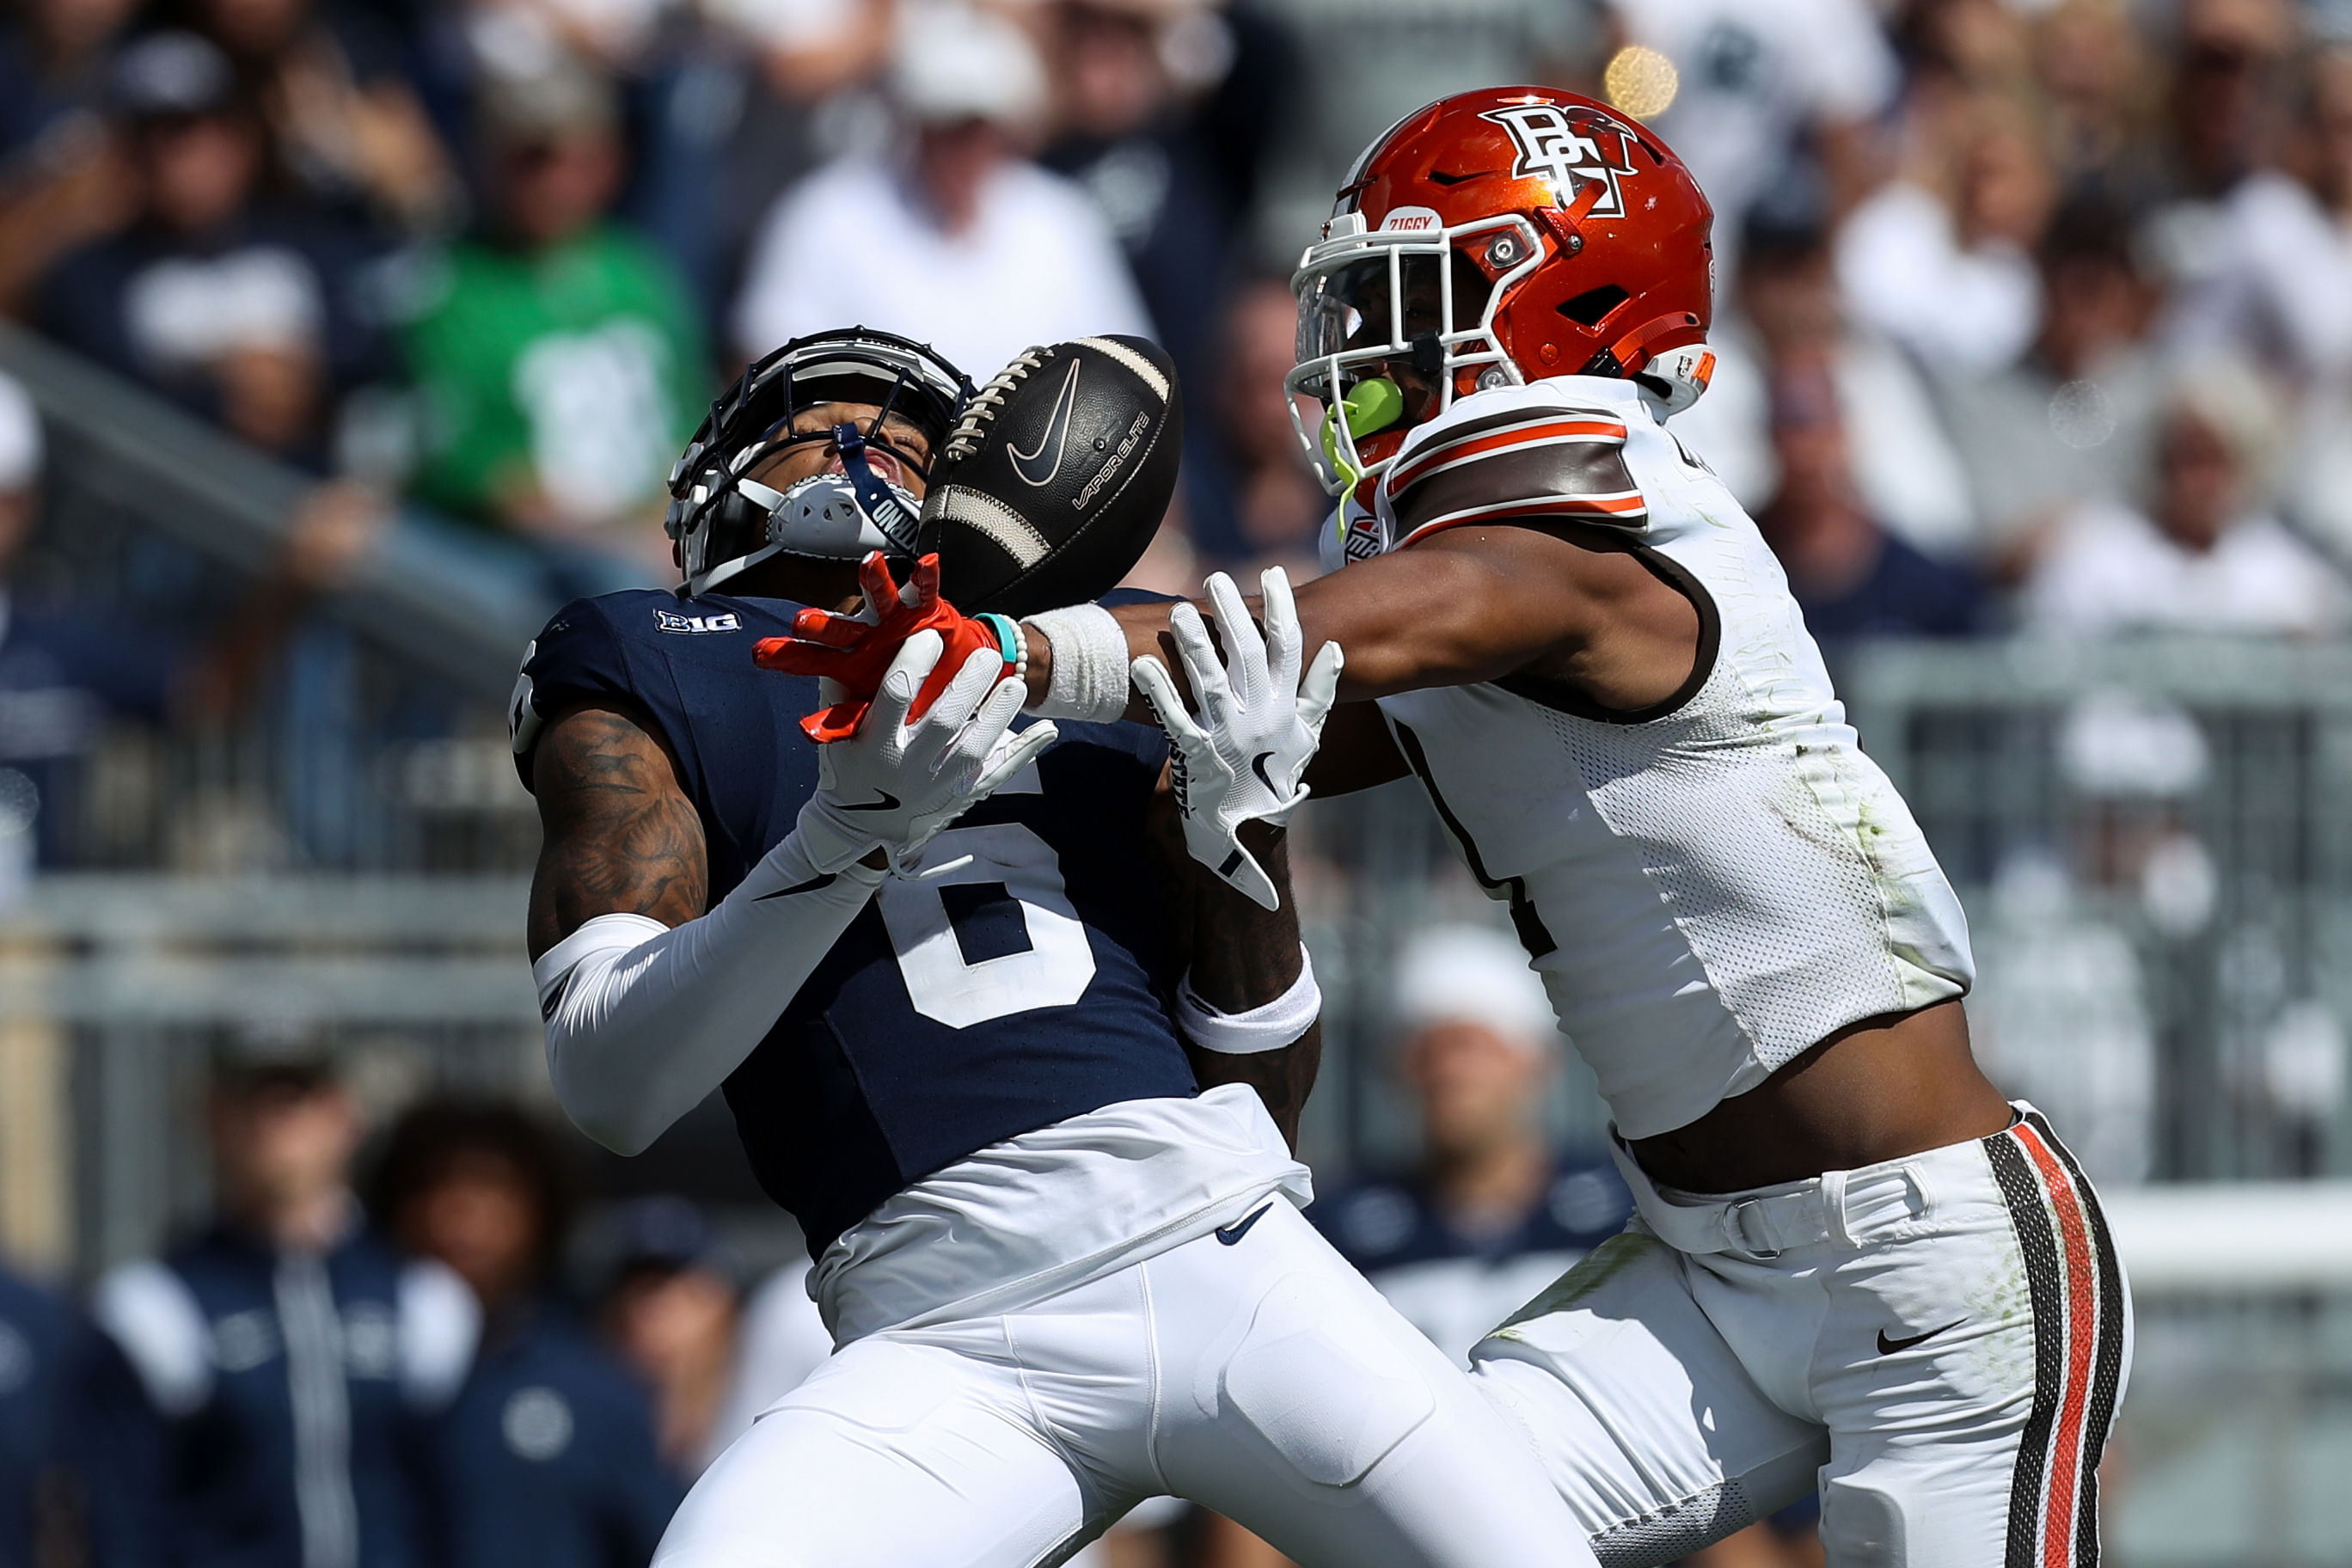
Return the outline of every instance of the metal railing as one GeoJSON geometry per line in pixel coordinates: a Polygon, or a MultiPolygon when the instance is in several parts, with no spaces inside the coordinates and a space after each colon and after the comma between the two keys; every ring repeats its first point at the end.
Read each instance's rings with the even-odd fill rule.
{"type": "Polygon", "coordinates": [[[81,1275],[157,1246],[173,1227],[204,1214],[208,1197],[202,1099],[215,1048],[228,1041],[246,1052],[283,1045],[334,1052],[361,1100],[381,1114],[434,1086],[544,1100],[539,1014],[523,948],[524,883],[515,878],[413,877],[192,879],[88,875],[46,878],[0,924],[0,1236],[16,1254],[81,1275]]]}
{"type": "Polygon", "coordinates": [[[1969,908],[1981,979],[1970,1013],[1987,1062],[2017,1090],[2046,1099],[2105,1179],[2298,1177],[2350,1169],[2346,1024],[2352,1004],[2352,647],[2274,642],[2153,639],[2108,643],[1883,644],[1854,651],[1840,679],[1864,745],[1900,786],[1969,908]]]}
{"type": "MultiPolygon", "coordinates": [[[[207,565],[257,574],[283,548],[292,514],[314,480],[225,436],[205,423],[121,378],[20,328],[0,323],[0,367],[22,382],[42,415],[49,445],[45,483],[77,563],[95,563],[104,552],[81,542],[92,533],[119,550],[124,523],[176,542],[207,565]],[[111,512],[115,526],[105,526],[96,515],[111,512]]],[[[478,700],[503,701],[520,647],[541,624],[534,607],[485,583],[458,577],[418,541],[394,534],[329,607],[334,618],[478,700]]]]}
{"type": "MultiPolygon", "coordinates": [[[[525,798],[496,755],[504,704],[522,647],[551,607],[531,588],[468,564],[427,522],[404,519],[359,563],[347,585],[313,606],[279,654],[265,691],[226,720],[142,721],[111,715],[69,754],[42,757],[48,858],[70,866],[244,871],[279,868],[507,869],[525,862],[535,842],[525,798]]],[[[41,521],[13,584],[20,601],[67,606],[97,635],[193,649],[215,635],[282,556],[293,518],[317,482],[247,447],[117,376],[19,330],[0,324],[0,366],[24,383],[44,418],[48,447],[41,521]]],[[[0,753],[0,769],[26,761],[0,753]]]]}

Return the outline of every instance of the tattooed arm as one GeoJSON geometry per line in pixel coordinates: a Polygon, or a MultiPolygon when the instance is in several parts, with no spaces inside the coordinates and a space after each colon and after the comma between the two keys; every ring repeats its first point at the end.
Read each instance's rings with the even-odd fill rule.
{"type": "Polygon", "coordinates": [[[723,1081],[772,1029],[807,977],[869,899],[882,870],[856,862],[826,872],[812,863],[797,831],[771,851],[722,901],[709,905],[706,838],[667,752],[625,707],[594,705],[566,711],[541,733],[531,763],[545,837],[532,888],[528,934],[546,1028],[547,1059],[559,1102],[586,1134],[620,1153],[637,1153],[723,1081]]]}
{"type": "Polygon", "coordinates": [[[614,912],[646,916],[672,928],[704,913],[708,892],[707,852],[700,823],[665,747],[623,707],[581,706],[563,713],[543,730],[534,749],[532,776],[544,837],[531,888],[528,934],[533,962],[592,918],[614,912]]]}

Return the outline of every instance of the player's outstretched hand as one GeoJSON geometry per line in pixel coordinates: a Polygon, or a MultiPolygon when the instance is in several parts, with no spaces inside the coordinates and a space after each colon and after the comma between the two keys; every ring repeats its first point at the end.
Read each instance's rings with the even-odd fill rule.
{"type": "Polygon", "coordinates": [[[997,634],[985,623],[960,613],[940,595],[938,555],[919,558],[906,585],[896,583],[881,552],[874,552],[860,563],[859,576],[866,607],[855,616],[811,607],[795,615],[792,637],[762,638],[754,646],[754,661],[763,668],[830,679],[841,689],[827,708],[801,720],[804,731],[820,744],[843,741],[856,731],[893,661],[912,636],[929,629],[943,637],[946,650],[936,669],[916,694],[910,716],[921,719],[977,648],[1002,649],[997,634]]]}
{"type": "Polygon", "coordinates": [[[1273,882],[1238,837],[1243,824],[1255,820],[1281,826],[1309,792],[1302,780],[1334,700],[1344,657],[1338,643],[1327,641],[1301,677],[1302,635],[1286,574],[1277,566],[1262,574],[1264,636],[1260,635],[1235,584],[1224,573],[1213,574],[1205,586],[1227,654],[1222,663],[1200,614],[1189,602],[1171,611],[1171,633],[1200,711],[1187,711],[1169,670],[1156,657],[1143,656],[1131,664],[1131,677],[1171,738],[1175,795],[1190,854],[1228,884],[1270,910],[1279,906],[1273,882]]]}
{"type": "Polygon", "coordinates": [[[910,637],[888,664],[863,723],[849,737],[820,746],[818,791],[802,809],[795,830],[810,862],[823,872],[839,871],[880,847],[902,872],[910,870],[924,846],[958,816],[1003,784],[1057,738],[1055,725],[1043,721],[1012,733],[1025,692],[1020,679],[1005,677],[995,646],[968,654],[921,717],[912,715],[918,695],[944,667],[945,643],[938,632],[926,629],[910,637]]]}

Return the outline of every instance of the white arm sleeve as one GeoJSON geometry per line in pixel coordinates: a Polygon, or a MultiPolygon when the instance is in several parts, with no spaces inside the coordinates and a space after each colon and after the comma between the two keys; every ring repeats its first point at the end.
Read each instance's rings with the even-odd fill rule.
{"type": "Polygon", "coordinates": [[[535,963],[550,1070],[558,1099],[576,1126],[601,1144],[625,1155],[640,1152],[734,1070],[768,1032],[878,885],[885,873],[858,864],[827,875],[812,867],[795,833],[778,845],[728,897],[704,916],[672,929],[645,916],[614,913],[592,918],[535,963]]]}

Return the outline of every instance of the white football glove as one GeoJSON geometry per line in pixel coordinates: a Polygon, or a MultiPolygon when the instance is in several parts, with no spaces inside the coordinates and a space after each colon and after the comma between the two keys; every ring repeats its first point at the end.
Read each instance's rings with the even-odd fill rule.
{"type": "Polygon", "coordinates": [[[1169,670],[1152,655],[1133,660],[1131,677],[1160,719],[1173,745],[1173,785],[1189,851],[1223,880],[1269,910],[1278,908],[1278,896],[1268,875],[1239,840],[1240,827],[1252,820],[1281,826],[1309,792],[1301,781],[1335,698],[1344,656],[1337,642],[1326,642],[1301,679],[1302,635],[1286,574],[1277,566],[1262,574],[1264,637],[1260,634],[1231,577],[1219,572],[1205,584],[1228,657],[1222,664],[1200,614],[1189,602],[1171,611],[1171,633],[1200,709],[1198,721],[1186,710],[1169,670]]]}
{"type": "Polygon", "coordinates": [[[819,872],[836,872],[881,847],[902,874],[910,870],[923,847],[961,813],[996,790],[1058,738],[1055,724],[1041,721],[1014,735],[1010,730],[1026,693],[1019,678],[1004,677],[1003,658],[992,649],[974,651],[922,719],[906,721],[916,693],[943,655],[944,643],[937,632],[923,631],[908,639],[890,665],[866,718],[853,736],[819,746],[819,788],[801,810],[795,830],[807,858],[819,872]]]}

